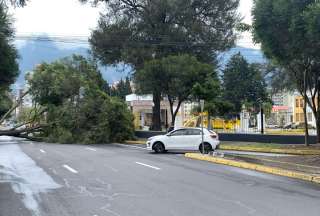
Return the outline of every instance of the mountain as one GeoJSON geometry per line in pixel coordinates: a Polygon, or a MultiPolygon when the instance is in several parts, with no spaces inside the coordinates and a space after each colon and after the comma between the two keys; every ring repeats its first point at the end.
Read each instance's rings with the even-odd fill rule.
{"type": "MultiPolygon", "coordinates": [[[[21,41],[17,41],[16,44],[20,57],[19,61],[20,71],[20,75],[15,83],[14,88],[23,88],[25,83],[24,79],[26,72],[33,70],[35,66],[43,62],[47,62],[49,63],[62,58],[75,54],[84,55],[84,56],[88,55],[89,49],[88,45],[81,45],[81,46],[68,43],[56,42],[50,41],[50,39],[44,41],[44,37],[42,35],[41,40],[34,40],[21,43],[21,41]]],[[[239,52],[247,59],[249,63],[256,63],[254,62],[262,63],[266,61],[263,56],[262,52],[259,50],[241,47],[236,47],[218,56],[222,67],[227,63],[231,56],[239,52]]],[[[100,70],[104,78],[109,83],[113,83],[125,77],[129,74],[130,68],[123,66],[117,66],[113,67],[100,67],[100,70]]]]}
{"type": "MultiPolygon", "coordinates": [[[[24,78],[26,73],[33,70],[35,66],[44,62],[49,63],[68,56],[75,54],[87,56],[89,52],[89,46],[75,46],[71,44],[66,44],[53,42],[49,40],[36,40],[23,43],[17,41],[16,45],[20,57],[18,61],[20,70],[20,74],[13,88],[23,88],[25,82],[24,78]]],[[[128,72],[128,68],[120,67],[102,67],[101,65],[100,70],[104,78],[108,83],[112,83],[121,79],[127,76],[128,72]]]]}
{"type": "Polygon", "coordinates": [[[267,62],[261,50],[237,46],[237,47],[230,49],[230,50],[219,55],[219,59],[221,63],[222,68],[226,64],[232,56],[240,52],[246,59],[249,63],[263,63],[267,62]]]}

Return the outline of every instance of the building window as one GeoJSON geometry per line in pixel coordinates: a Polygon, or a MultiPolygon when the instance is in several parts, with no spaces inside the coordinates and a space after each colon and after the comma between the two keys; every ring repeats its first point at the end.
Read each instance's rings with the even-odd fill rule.
{"type": "Polygon", "coordinates": [[[312,113],[308,113],[307,119],[308,117],[308,122],[311,122],[312,120],[312,113]]]}
{"type": "Polygon", "coordinates": [[[300,118],[299,113],[296,113],[296,117],[295,115],[296,119],[296,122],[300,122],[300,120],[299,116],[300,118]]]}
{"type": "Polygon", "coordinates": [[[299,99],[296,99],[296,107],[299,107],[299,99]]]}
{"type": "Polygon", "coordinates": [[[300,122],[304,122],[304,113],[300,113],[300,122]]]}
{"type": "Polygon", "coordinates": [[[300,107],[302,108],[304,106],[304,102],[303,99],[300,99],[300,107]]]}

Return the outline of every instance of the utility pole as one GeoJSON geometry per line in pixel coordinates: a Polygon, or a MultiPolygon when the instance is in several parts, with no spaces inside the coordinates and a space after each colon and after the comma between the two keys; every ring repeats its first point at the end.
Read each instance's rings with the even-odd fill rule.
{"type": "Polygon", "coordinates": [[[264,112],[263,105],[261,105],[261,112],[260,110],[261,114],[261,134],[264,134],[264,112]]]}
{"type": "Polygon", "coordinates": [[[201,112],[201,123],[202,137],[202,154],[205,154],[204,140],[204,136],[203,123],[203,117],[204,103],[205,102],[202,98],[202,100],[200,100],[201,112]]]}

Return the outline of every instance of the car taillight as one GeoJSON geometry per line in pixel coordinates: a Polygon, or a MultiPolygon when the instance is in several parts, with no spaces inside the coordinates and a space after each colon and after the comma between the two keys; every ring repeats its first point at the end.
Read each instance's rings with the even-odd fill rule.
{"type": "Polygon", "coordinates": [[[214,139],[218,139],[219,138],[217,133],[212,133],[211,132],[210,137],[214,139]]]}
{"type": "Polygon", "coordinates": [[[213,134],[210,135],[210,136],[215,139],[217,138],[217,135],[213,134]]]}

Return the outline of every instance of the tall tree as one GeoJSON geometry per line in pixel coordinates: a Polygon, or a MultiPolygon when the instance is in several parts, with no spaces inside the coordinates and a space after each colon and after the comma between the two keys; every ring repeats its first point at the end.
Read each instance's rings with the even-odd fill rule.
{"type": "Polygon", "coordinates": [[[15,80],[18,75],[18,68],[17,59],[18,57],[17,52],[13,44],[13,40],[14,34],[10,18],[8,15],[7,10],[5,4],[0,2],[0,117],[6,113],[10,108],[12,103],[8,95],[9,87],[15,80]]]}
{"type": "MultiPolygon", "coordinates": [[[[198,60],[207,63],[212,63],[218,52],[224,51],[233,46],[236,38],[235,29],[240,19],[237,13],[237,9],[239,4],[239,0],[209,0],[207,1],[199,0],[100,0],[106,3],[106,13],[100,18],[98,28],[92,34],[90,41],[93,52],[100,61],[105,64],[114,64],[124,62],[131,65],[136,71],[142,68],[145,62],[154,59],[160,59],[169,55],[188,54],[196,56],[198,60]]],[[[160,107],[161,93],[154,91],[153,129],[160,130],[160,107]]]]}
{"type": "Polygon", "coordinates": [[[266,1],[260,0],[256,0],[253,11],[254,19],[253,27],[255,40],[260,43],[266,56],[281,67],[285,68],[285,71],[293,81],[306,102],[304,104],[304,110],[306,137],[306,144],[308,144],[308,131],[306,110],[308,105],[310,106],[316,119],[318,142],[320,142],[320,102],[319,98],[320,88],[320,62],[319,58],[320,39],[319,35],[320,23],[320,2],[313,0],[280,0],[282,1],[274,0],[266,1]]]}
{"type": "Polygon", "coordinates": [[[110,94],[111,96],[115,96],[121,98],[123,100],[125,100],[127,95],[132,94],[132,90],[130,80],[127,76],[125,80],[121,79],[118,83],[110,88],[110,94]]]}
{"type": "MultiPolygon", "coordinates": [[[[135,80],[138,90],[143,93],[152,93],[154,86],[159,86],[159,91],[164,97],[168,99],[170,107],[170,112],[172,117],[171,122],[171,126],[174,126],[176,117],[181,107],[182,103],[190,99],[196,86],[202,86],[209,79],[218,81],[217,73],[212,65],[199,62],[195,57],[187,55],[181,55],[177,56],[170,56],[157,60],[153,60],[146,63],[143,69],[139,70],[135,73],[135,80]]],[[[210,92],[214,94],[216,92],[210,92]]]]}
{"type": "Polygon", "coordinates": [[[231,57],[223,72],[223,80],[224,94],[224,98],[234,106],[233,112],[236,114],[240,113],[243,104],[247,104],[256,111],[259,109],[264,102],[268,101],[268,94],[266,88],[266,84],[264,79],[257,65],[249,64],[243,56],[239,53],[231,57]]]}

